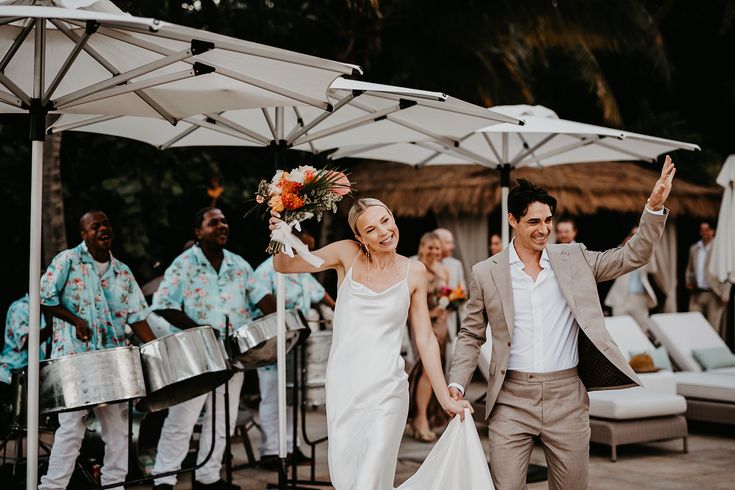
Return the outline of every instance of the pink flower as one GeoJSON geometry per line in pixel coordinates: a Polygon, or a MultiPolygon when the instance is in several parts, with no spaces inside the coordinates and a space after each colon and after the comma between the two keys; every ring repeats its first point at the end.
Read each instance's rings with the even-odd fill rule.
{"type": "Polygon", "coordinates": [[[346,175],[342,172],[329,171],[329,177],[334,177],[334,174],[338,174],[337,175],[330,188],[331,192],[339,196],[343,196],[349,193],[351,189],[351,184],[349,180],[346,175]]]}

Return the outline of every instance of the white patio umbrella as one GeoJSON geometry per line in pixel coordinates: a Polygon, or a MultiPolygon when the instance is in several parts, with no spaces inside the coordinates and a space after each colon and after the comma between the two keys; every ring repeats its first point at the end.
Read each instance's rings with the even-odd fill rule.
{"type": "Polygon", "coordinates": [[[718,226],[714,241],[710,266],[710,272],[716,276],[720,282],[730,282],[730,294],[725,319],[728,333],[727,338],[732,342],[733,330],[732,332],[735,315],[735,279],[735,155],[730,155],[726,160],[716,180],[718,184],[724,188],[718,220],[718,226]]]}
{"type": "MultiPolygon", "coordinates": [[[[229,108],[247,108],[290,103],[301,103],[325,109],[331,109],[326,93],[329,84],[340,75],[353,73],[356,67],[159,21],[106,12],[111,3],[67,0],[66,5],[89,7],[92,11],[51,6],[0,5],[0,113],[29,113],[32,145],[30,252],[29,267],[30,325],[38,325],[40,316],[39,298],[41,209],[41,171],[46,114],[53,113],[127,114],[160,118],[172,123],[190,115],[229,108]]],[[[39,332],[32,328],[29,335],[27,488],[34,488],[37,480],[38,435],[38,388],[39,332]]]]}
{"type": "Polygon", "coordinates": [[[459,147],[452,147],[436,140],[419,140],[406,144],[342,148],[332,155],[333,159],[347,156],[395,161],[414,165],[459,164],[475,163],[500,170],[502,191],[502,238],[504,247],[508,245],[509,235],[507,219],[507,196],[510,185],[510,169],[527,166],[540,167],[562,164],[601,161],[624,161],[629,160],[654,161],[659,155],[678,149],[699,150],[697,145],[560,119],[553,111],[542,106],[517,105],[513,106],[493,106],[493,111],[523,120],[524,125],[498,124],[481,129],[460,139],[459,147]]]}

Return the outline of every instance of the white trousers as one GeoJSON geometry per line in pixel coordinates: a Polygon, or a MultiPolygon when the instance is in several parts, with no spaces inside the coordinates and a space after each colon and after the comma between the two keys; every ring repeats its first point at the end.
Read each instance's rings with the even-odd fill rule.
{"type": "MultiPolygon", "coordinates": [[[[158,445],[153,474],[163,473],[180,469],[183,461],[187,454],[192,433],[203,407],[205,407],[198,449],[197,464],[201,463],[208,455],[212,442],[212,394],[211,392],[169,408],[169,413],[164,423],[158,445]]],[[[210,484],[219,480],[225,446],[225,406],[224,402],[225,384],[216,389],[216,408],[215,441],[214,449],[210,458],[204,466],[195,472],[195,478],[199,483],[210,484]]],[[[238,413],[240,393],[244,379],[243,373],[237,372],[229,381],[230,436],[234,433],[235,423],[238,413]]],[[[155,480],[155,484],[166,484],[175,485],[177,480],[176,474],[155,480]]]]}
{"type": "MultiPolygon", "coordinates": [[[[69,484],[86,430],[85,418],[87,414],[86,410],[58,414],[59,428],[56,430],[46,475],[42,477],[39,489],[50,490],[65,489],[69,484]]],[[[103,465],[101,469],[101,484],[105,485],[124,481],[127,473],[128,461],[128,406],[126,402],[94,408],[94,412],[101,425],[101,436],[105,446],[103,465]]]]}
{"type": "MultiPolygon", "coordinates": [[[[275,365],[258,368],[258,373],[261,401],[259,407],[259,415],[261,427],[262,441],[260,452],[261,456],[276,455],[279,453],[278,441],[278,397],[277,370],[275,365]]],[[[293,445],[293,429],[292,424],[293,408],[289,406],[287,410],[287,452],[291,453],[293,445]]]]}

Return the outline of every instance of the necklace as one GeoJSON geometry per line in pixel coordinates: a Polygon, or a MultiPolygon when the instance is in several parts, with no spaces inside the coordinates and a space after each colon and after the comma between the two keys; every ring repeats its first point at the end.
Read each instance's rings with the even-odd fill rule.
{"type": "MultiPolygon", "coordinates": [[[[371,268],[370,265],[372,261],[371,257],[369,252],[362,252],[365,254],[366,268],[366,284],[372,288],[372,284],[370,272],[371,268]]],[[[398,254],[395,252],[393,252],[393,264],[396,275],[399,275],[398,262],[398,254]]],[[[386,263],[386,267],[382,267],[378,266],[380,270],[387,270],[388,266],[386,263]]]]}

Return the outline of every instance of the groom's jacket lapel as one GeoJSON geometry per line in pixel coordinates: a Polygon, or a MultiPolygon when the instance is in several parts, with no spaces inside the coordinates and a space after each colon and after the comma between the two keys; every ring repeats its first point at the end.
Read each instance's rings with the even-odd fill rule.
{"type": "Polygon", "coordinates": [[[569,259],[569,251],[564,247],[549,245],[546,248],[552,269],[563,295],[572,311],[576,312],[576,305],[574,293],[574,287],[572,269],[569,259]]]}
{"type": "MultiPolygon", "coordinates": [[[[498,293],[503,314],[510,338],[512,339],[514,324],[514,306],[512,286],[510,271],[508,247],[506,247],[503,251],[490,258],[490,273],[498,293]]],[[[486,304],[486,307],[490,306],[486,304]]]]}

